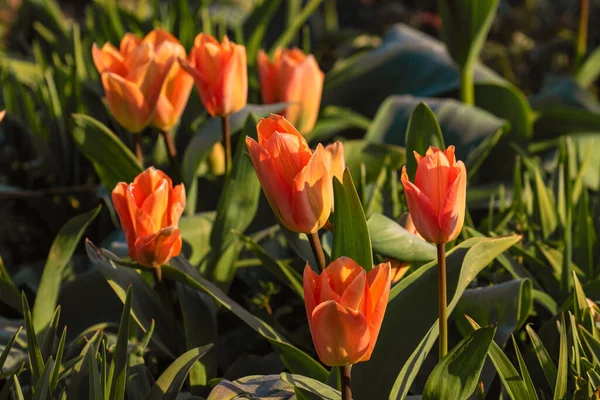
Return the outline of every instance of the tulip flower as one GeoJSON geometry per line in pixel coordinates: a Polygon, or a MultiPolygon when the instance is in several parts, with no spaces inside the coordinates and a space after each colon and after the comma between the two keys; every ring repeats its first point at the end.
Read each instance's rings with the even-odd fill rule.
{"type": "Polygon", "coordinates": [[[144,266],[158,269],[172,258],[180,254],[182,242],[178,224],[186,203],[186,196],[183,183],[174,187],[170,178],[161,171],[150,167],[138,175],[130,185],[124,182],[118,183],[112,192],[112,197],[115,209],[119,217],[125,234],[130,256],[136,262],[144,266]]]}
{"type": "Polygon", "coordinates": [[[3,120],[6,114],[6,110],[2,110],[1,112],[0,110],[0,123],[3,120]]]}
{"type": "Polygon", "coordinates": [[[246,144],[262,188],[276,216],[284,226],[293,231],[309,234],[317,232],[328,220],[333,203],[333,175],[341,180],[344,169],[343,147],[341,143],[337,142],[324,148],[320,143],[314,152],[309,147],[305,139],[283,116],[272,115],[268,118],[263,118],[257,126],[258,142],[246,136],[246,144]]]}
{"type": "Polygon", "coordinates": [[[374,349],[388,301],[390,289],[390,263],[380,264],[367,273],[364,269],[353,260],[347,257],[341,257],[333,261],[319,276],[306,264],[303,276],[303,281],[306,311],[313,342],[320,360],[328,366],[344,366],[369,360],[374,349]]]}
{"type": "Polygon", "coordinates": [[[211,116],[227,116],[242,109],[247,104],[247,90],[248,92],[246,50],[243,45],[238,45],[232,42],[225,36],[221,44],[209,34],[200,33],[196,37],[188,60],[181,58],[179,60],[181,65],[193,78],[205,108],[211,116]]]}
{"type": "Polygon", "coordinates": [[[455,161],[454,146],[450,146],[444,151],[430,146],[424,157],[414,152],[418,164],[414,183],[410,182],[404,166],[401,179],[404,188],[409,211],[416,228],[423,238],[437,244],[443,244],[455,239],[461,231],[464,222],[466,194],[466,170],[462,161],[455,161]]]}
{"type": "Polygon", "coordinates": [[[151,40],[145,42],[140,38],[132,34],[128,34],[122,39],[119,50],[107,42],[100,50],[95,43],[92,48],[92,54],[95,65],[100,74],[108,105],[116,120],[124,127],[133,133],[139,133],[149,124],[153,121],[165,80],[170,76],[171,68],[175,59],[172,45],[162,45],[156,48],[151,40]]]}
{"type": "MultiPolygon", "coordinates": [[[[194,82],[192,77],[180,67],[179,63],[174,62],[164,82],[163,89],[158,101],[156,108],[156,113],[151,125],[163,131],[171,130],[174,125],[178,122],[187,104],[194,82]]],[[[143,39],[142,44],[147,44],[159,54],[163,48],[166,48],[165,52],[170,53],[175,59],[182,58],[186,58],[186,52],[184,48],[176,38],[168,32],[162,29],[156,29],[152,31],[143,39]]]]}
{"type": "Polygon", "coordinates": [[[324,75],[313,55],[307,55],[298,49],[285,50],[279,49],[275,53],[274,58],[271,62],[268,56],[262,49],[259,53],[257,61],[263,101],[267,104],[279,102],[286,102],[291,103],[286,109],[283,114],[301,133],[306,134],[312,130],[316,122],[320,106],[324,79],[324,75]]]}

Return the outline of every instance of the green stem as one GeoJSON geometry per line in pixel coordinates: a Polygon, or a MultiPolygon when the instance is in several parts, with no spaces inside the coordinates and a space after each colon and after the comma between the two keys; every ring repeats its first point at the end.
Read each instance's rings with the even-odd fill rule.
{"type": "Polygon", "coordinates": [[[578,68],[582,63],[586,53],[587,43],[588,30],[589,16],[589,0],[580,0],[580,16],[575,59],[575,68],[578,68]]]}
{"type": "Polygon", "coordinates": [[[351,370],[352,364],[341,367],[342,376],[341,374],[342,394],[342,400],[352,400],[351,383],[351,370]]]}
{"type": "Polygon", "coordinates": [[[317,263],[319,270],[322,271],[326,268],[326,262],[325,257],[319,237],[317,232],[311,234],[307,234],[307,236],[317,263]]]}
{"type": "Polygon", "coordinates": [[[175,180],[179,180],[180,171],[179,164],[177,158],[177,151],[170,130],[166,130],[162,132],[167,150],[167,153],[169,158],[171,169],[171,173],[172,177],[175,177],[175,180]]]}
{"type": "Polygon", "coordinates": [[[223,145],[225,153],[225,175],[228,176],[231,168],[232,160],[231,138],[230,135],[230,125],[229,116],[222,116],[222,137],[223,145]]]}
{"type": "Polygon", "coordinates": [[[339,31],[339,23],[336,0],[325,0],[324,6],[325,22],[327,32],[331,33],[339,31]]]}
{"type": "Polygon", "coordinates": [[[439,327],[439,359],[441,359],[447,354],[448,346],[447,310],[447,300],[446,277],[446,265],[445,244],[437,244],[438,274],[438,305],[439,327]]]}
{"type": "Polygon", "coordinates": [[[474,105],[474,72],[472,67],[472,63],[468,63],[461,68],[460,91],[460,98],[463,103],[470,105],[474,105]]]}
{"type": "Polygon", "coordinates": [[[134,152],[139,163],[142,167],[143,169],[143,155],[141,143],[142,137],[141,138],[141,133],[135,133],[131,135],[133,136],[133,142],[134,152]]]}

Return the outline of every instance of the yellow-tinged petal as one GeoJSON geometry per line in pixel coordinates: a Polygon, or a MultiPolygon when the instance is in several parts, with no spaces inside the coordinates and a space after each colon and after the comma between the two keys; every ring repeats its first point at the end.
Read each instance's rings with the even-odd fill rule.
{"type": "Polygon", "coordinates": [[[144,129],[150,116],[150,111],[147,106],[143,95],[139,88],[134,84],[117,75],[110,73],[104,73],[102,76],[102,82],[105,90],[106,98],[109,107],[116,120],[124,127],[133,133],[137,133],[144,129]]]}

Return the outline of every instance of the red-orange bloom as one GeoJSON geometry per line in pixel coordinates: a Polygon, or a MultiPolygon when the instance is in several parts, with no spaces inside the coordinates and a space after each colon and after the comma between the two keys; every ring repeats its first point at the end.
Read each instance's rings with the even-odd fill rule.
{"type": "Polygon", "coordinates": [[[122,183],[117,184],[112,193],[112,199],[126,237],[130,256],[133,260],[144,266],[157,268],[166,263],[172,258],[180,254],[182,243],[178,223],[186,203],[186,196],[183,183],[174,187],[170,178],[160,170],[150,167],[136,177],[131,184],[122,183]]]}
{"type": "Polygon", "coordinates": [[[140,132],[154,119],[157,107],[165,81],[172,70],[176,52],[171,42],[155,47],[156,42],[151,38],[158,36],[157,32],[149,34],[150,38],[146,41],[130,33],[124,35],[118,50],[108,42],[100,50],[94,42],[92,49],[92,54],[95,65],[100,74],[108,105],[116,120],[124,127],[134,133],[140,132]]]}
{"type": "Polygon", "coordinates": [[[466,201],[466,170],[463,162],[455,160],[454,146],[450,146],[444,151],[431,146],[424,157],[414,153],[418,164],[414,184],[410,181],[406,172],[406,167],[403,168],[401,180],[404,188],[410,214],[417,230],[424,239],[439,244],[443,244],[455,239],[461,231],[464,221],[466,201]]]}
{"type": "Polygon", "coordinates": [[[313,342],[320,360],[328,366],[342,366],[369,360],[374,349],[387,306],[390,289],[390,263],[380,264],[367,273],[361,266],[348,257],[340,257],[332,262],[319,276],[307,264],[304,271],[303,281],[306,311],[313,342]]]}
{"type": "Polygon", "coordinates": [[[0,123],[3,120],[6,114],[6,110],[2,110],[1,112],[0,110],[0,123]]]}
{"type": "Polygon", "coordinates": [[[257,61],[262,95],[264,103],[287,102],[291,103],[286,109],[283,114],[301,133],[306,134],[312,130],[316,122],[318,116],[321,100],[324,79],[324,75],[313,55],[305,55],[300,49],[277,49],[272,62],[264,51],[260,50],[257,61]]]}
{"type": "Polygon", "coordinates": [[[345,167],[342,144],[337,142],[324,148],[320,143],[313,153],[303,136],[284,117],[272,114],[269,118],[263,118],[257,126],[258,142],[247,136],[246,143],[259,180],[266,196],[275,214],[283,225],[294,232],[311,233],[318,231],[326,222],[329,217],[333,203],[333,175],[341,179],[345,167]]]}
{"type": "Polygon", "coordinates": [[[182,68],[193,77],[198,91],[205,108],[211,116],[226,116],[238,111],[246,106],[248,89],[246,48],[242,45],[238,45],[232,42],[225,36],[221,44],[211,35],[200,33],[196,38],[188,60],[178,58],[182,68]]]}

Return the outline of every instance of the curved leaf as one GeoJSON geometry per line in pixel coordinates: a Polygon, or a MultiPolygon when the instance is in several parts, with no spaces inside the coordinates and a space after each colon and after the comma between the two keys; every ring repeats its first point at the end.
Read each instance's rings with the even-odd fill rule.
{"type": "Polygon", "coordinates": [[[420,102],[414,109],[410,115],[407,127],[405,141],[406,151],[408,155],[406,162],[406,167],[407,173],[411,181],[414,181],[415,174],[417,169],[417,162],[413,152],[416,152],[420,155],[424,155],[430,146],[433,146],[443,150],[445,149],[444,140],[440,126],[433,111],[428,107],[426,103],[420,102]]]}

